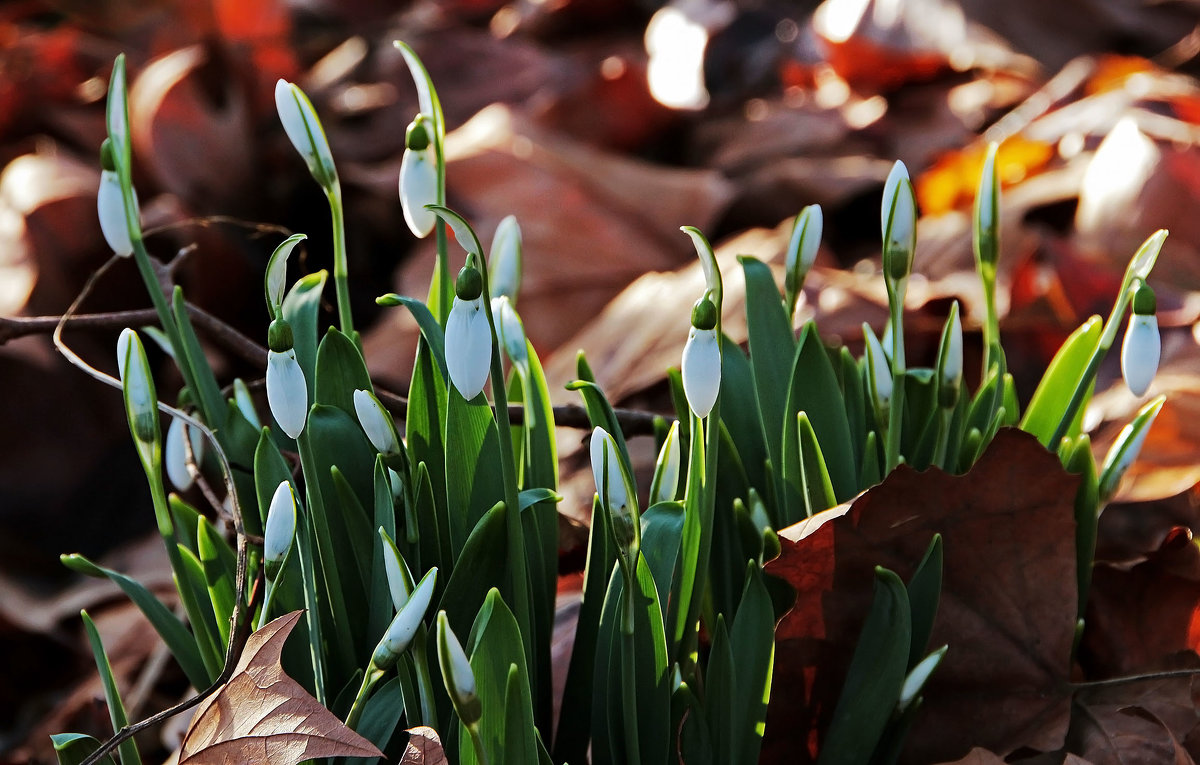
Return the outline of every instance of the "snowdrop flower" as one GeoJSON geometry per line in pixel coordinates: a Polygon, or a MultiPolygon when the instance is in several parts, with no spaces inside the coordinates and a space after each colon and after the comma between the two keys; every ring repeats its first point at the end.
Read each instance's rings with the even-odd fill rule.
{"type": "Polygon", "coordinates": [[[437,574],[437,567],[432,567],[415,588],[405,604],[399,610],[393,619],[372,657],[372,663],[382,669],[388,669],[394,664],[408,647],[422,623],[431,601],[437,574]]]}
{"type": "Polygon", "coordinates": [[[159,428],[155,387],[143,346],[134,329],[125,328],[118,339],[118,363],[130,428],[136,440],[144,444],[156,444],[159,438],[159,428]]]}
{"type": "Polygon", "coordinates": [[[794,293],[799,291],[806,275],[815,261],[823,231],[823,213],[819,203],[805,207],[797,217],[794,224],[786,253],[785,276],[789,290],[794,293]]]}
{"type": "Polygon", "coordinates": [[[185,424],[181,418],[173,417],[169,426],[164,447],[164,460],[166,473],[172,484],[181,492],[187,491],[194,484],[194,479],[188,467],[188,457],[185,439],[190,440],[191,455],[197,465],[202,462],[205,440],[200,431],[185,424]]]}
{"type": "Polygon", "coordinates": [[[417,238],[424,238],[432,231],[436,222],[436,215],[424,206],[438,203],[438,174],[436,150],[429,136],[430,120],[422,113],[408,127],[405,141],[406,147],[403,154],[399,178],[399,194],[404,218],[410,230],[417,238]]]}
{"type": "Polygon", "coordinates": [[[526,338],[522,323],[507,295],[492,298],[492,311],[496,327],[496,331],[505,352],[514,365],[523,368],[528,364],[528,352],[526,344],[526,338]]]}
{"type": "Polygon", "coordinates": [[[481,715],[481,706],[476,694],[476,684],[474,675],[468,659],[458,639],[449,625],[445,610],[438,613],[437,636],[439,664],[447,692],[458,715],[463,724],[469,727],[477,723],[481,715]]]}
{"type": "Polygon", "coordinates": [[[885,275],[894,282],[909,276],[912,254],[915,248],[916,224],[916,204],[914,192],[905,165],[898,160],[893,166],[885,184],[881,208],[881,226],[883,238],[883,254],[885,275]]]}
{"type": "Polygon", "coordinates": [[[948,646],[943,646],[927,656],[910,671],[903,682],[897,705],[897,711],[902,713],[910,706],[924,687],[933,672],[937,669],[948,650],[948,646]]]}
{"type": "Polygon", "coordinates": [[[887,409],[891,401],[893,383],[890,365],[879,340],[869,326],[865,322],[863,326],[867,355],[867,362],[870,375],[871,387],[878,405],[882,409],[887,409]]]}
{"type": "Polygon", "coordinates": [[[515,305],[520,285],[522,268],[522,236],[516,217],[509,214],[498,225],[492,241],[489,260],[490,266],[490,293],[494,299],[504,295],[515,305]]]}
{"type": "Polygon", "coordinates": [[[597,494],[600,496],[605,509],[612,513],[619,512],[629,504],[628,493],[623,475],[620,458],[615,441],[611,435],[602,428],[597,427],[593,430],[590,442],[590,460],[597,494]]]}
{"type": "Polygon", "coordinates": [[[1156,299],[1153,290],[1143,281],[1139,281],[1134,290],[1132,302],[1133,308],[1122,345],[1121,358],[1122,375],[1131,392],[1138,397],[1144,395],[1154,378],[1160,361],[1161,343],[1156,313],[1156,299]]]}
{"type": "Polygon", "coordinates": [[[954,301],[943,335],[939,352],[939,363],[941,375],[939,393],[940,403],[943,407],[952,408],[957,401],[963,372],[963,332],[958,302],[954,301]]]}
{"type": "Polygon", "coordinates": [[[980,239],[977,254],[981,262],[993,265],[996,254],[996,239],[1000,194],[1000,187],[995,165],[998,145],[994,142],[989,145],[983,166],[976,198],[974,211],[975,227],[980,239]]]}
{"type": "Polygon", "coordinates": [[[655,474],[650,496],[650,504],[673,500],[677,494],[681,462],[681,449],[679,439],[679,430],[680,424],[677,419],[672,425],[665,439],[657,461],[655,474]]]}
{"type": "Polygon", "coordinates": [[[295,535],[297,520],[297,507],[290,483],[283,480],[277,487],[270,502],[264,533],[263,556],[265,563],[265,572],[270,579],[274,579],[285,556],[291,547],[295,535]]]}
{"type": "Polygon", "coordinates": [[[1124,475],[1136,460],[1143,446],[1151,427],[1165,403],[1165,396],[1160,395],[1141,408],[1132,420],[1122,428],[1105,457],[1099,476],[1099,495],[1104,502],[1115,494],[1124,475]]]}
{"type": "Polygon", "coordinates": [[[366,390],[359,389],[353,392],[353,402],[360,424],[372,445],[383,455],[393,455],[399,453],[399,444],[391,416],[374,395],[366,390]]]}
{"type": "Polygon", "coordinates": [[[692,313],[692,327],[682,355],[681,372],[684,391],[690,408],[697,417],[704,418],[710,413],[718,397],[721,381],[721,362],[720,343],[716,328],[716,308],[706,296],[696,303],[692,313]]]}
{"type": "Polygon", "coordinates": [[[298,86],[281,79],[276,82],[275,93],[276,107],[284,130],[292,144],[305,161],[313,178],[328,192],[337,185],[337,173],[325,134],[311,102],[298,86]]]}
{"type": "Polygon", "coordinates": [[[492,334],[482,297],[482,278],[475,266],[466,266],[461,270],[456,283],[456,294],[447,321],[445,336],[445,348],[447,367],[453,385],[465,399],[472,400],[482,392],[490,371],[492,334]]]}
{"type": "MultiPolygon", "coordinates": [[[[123,194],[117,172],[110,170],[102,170],[101,180],[97,196],[97,209],[101,230],[108,245],[117,256],[128,257],[133,253],[133,246],[125,211],[123,194]]],[[[134,205],[136,210],[137,203],[135,195],[134,205]]]]}
{"type": "Polygon", "coordinates": [[[297,360],[290,327],[286,321],[276,319],[271,323],[268,334],[268,358],[266,380],[268,403],[273,416],[280,427],[290,438],[298,438],[304,427],[308,410],[307,385],[303,371],[297,360]]]}

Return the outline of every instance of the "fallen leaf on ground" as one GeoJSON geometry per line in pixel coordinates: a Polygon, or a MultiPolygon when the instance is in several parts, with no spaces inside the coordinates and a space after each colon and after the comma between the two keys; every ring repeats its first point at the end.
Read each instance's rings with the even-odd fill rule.
{"type": "Polygon", "coordinates": [[[835,707],[854,645],[870,605],[874,566],[884,565],[908,580],[935,532],[944,535],[944,589],[930,644],[951,647],[926,690],[924,706],[908,742],[903,761],[929,763],[962,757],[977,745],[1004,755],[1023,747],[1045,752],[1062,747],[1069,726],[1070,702],[1065,686],[1070,666],[1076,596],[1073,500],[1078,479],[1064,472],[1057,458],[1022,431],[1001,430],[970,473],[955,477],[936,469],[919,473],[904,466],[854,501],[781,532],[782,554],[766,570],[787,580],[798,592],[796,606],[777,626],[775,677],[764,742],[765,761],[815,757],[806,744],[819,740],[835,707]]]}
{"type": "Polygon", "coordinates": [[[426,726],[419,726],[406,731],[411,734],[406,748],[400,761],[400,765],[447,765],[448,761],[445,754],[438,734],[434,729],[426,726]]]}
{"type": "Polygon", "coordinates": [[[383,754],[369,741],[350,729],[283,671],[280,661],[283,645],[303,612],[295,611],[271,622],[250,636],[232,678],[219,690],[198,707],[183,741],[179,765],[201,765],[231,762],[297,763],[318,757],[379,757],[383,754]]]}

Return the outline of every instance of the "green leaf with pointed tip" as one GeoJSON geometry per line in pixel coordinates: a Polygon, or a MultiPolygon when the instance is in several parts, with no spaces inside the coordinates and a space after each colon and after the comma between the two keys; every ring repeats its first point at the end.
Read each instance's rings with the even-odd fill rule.
{"type": "Polygon", "coordinates": [[[458,634],[468,634],[478,612],[494,582],[507,582],[507,511],[504,502],[497,502],[476,524],[462,549],[459,559],[463,565],[454,565],[438,605],[438,610],[445,610],[452,629],[458,634]]]}
{"type": "Polygon", "coordinates": [[[192,635],[180,619],[139,582],[121,573],[97,565],[81,554],[60,555],[61,562],[70,570],[89,576],[108,579],[118,586],[142,612],[165,643],[193,686],[199,688],[207,687],[219,673],[221,667],[211,668],[207,667],[192,635]]]}
{"type": "Polygon", "coordinates": [[[176,532],[178,543],[198,553],[196,531],[201,514],[193,507],[174,494],[169,494],[168,499],[168,506],[176,532]]]}
{"type": "MultiPolygon", "coordinates": [[[[446,571],[453,565],[453,557],[447,501],[445,433],[448,402],[447,378],[444,372],[440,372],[429,343],[422,339],[418,343],[412,378],[410,383],[407,412],[405,419],[405,433],[410,462],[415,465],[423,462],[432,492],[426,497],[431,504],[433,524],[438,530],[439,543],[446,551],[438,557],[447,566],[446,571]]],[[[421,519],[421,527],[425,529],[430,522],[425,514],[417,516],[421,519]]],[[[445,367],[443,355],[441,366],[445,367]]]]}
{"type": "Polygon", "coordinates": [[[519,509],[523,512],[533,506],[543,502],[557,503],[562,501],[563,497],[552,489],[539,487],[521,491],[518,495],[518,501],[519,509]]]}
{"type": "Polygon", "coordinates": [[[293,494],[298,497],[302,496],[292,479],[291,471],[272,437],[271,429],[264,427],[260,433],[258,443],[254,453],[254,468],[255,492],[258,502],[260,525],[265,527],[266,517],[273,495],[280,483],[286,481],[292,484],[293,494]]]}
{"type": "MultiPolygon", "coordinates": [[[[869,429],[867,411],[867,395],[864,389],[864,381],[857,362],[847,348],[843,346],[837,352],[837,359],[833,361],[833,366],[837,374],[844,404],[851,441],[851,449],[854,454],[862,454],[869,429]]],[[[860,473],[858,489],[868,485],[860,473]]]]}
{"type": "Polygon", "coordinates": [[[197,529],[198,555],[204,570],[208,599],[212,607],[221,645],[227,645],[229,640],[229,630],[236,600],[234,585],[236,566],[236,555],[229,545],[213,527],[207,518],[199,517],[197,529]]]}
{"type": "Polygon", "coordinates": [[[808,517],[836,505],[837,503],[820,444],[806,412],[802,411],[797,414],[797,430],[804,503],[808,517]]]}
{"type": "Polygon", "coordinates": [[[448,377],[444,347],[444,331],[427,306],[418,299],[393,293],[378,297],[376,303],[385,306],[392,306],[401,305],[407,308],[417,323],[421,336],[430,350],[444,380],[448,377]]]}
{"type": "MultiPolygon", "coordinates": [[[[77,733],[65,733],[50,735],[59,765],[80,765],[100,747],[100,742],[91,736],[77,733]]],[[[111,756],[106,755],[99,760],[97,765],[116,765],[111,756]]]]}
{"type": "Polygon", "coordinates": [[[1092,316],[1071,334],[1056,353],[1037,387],[1021,421],[1020,428],[1034,435],[1045,446],[1050,447],[1049,441],[1065,414],[1066,408],[1092,356],[1099,348],[1103,326],[1099,316],[1092,316]]]}
{"type": "Polygon", "coordinates": [[[440,571],[452,571],[454,564],[454,556],[450,547],[448,527],[443,525],[449,521],[438,514],[429,472],[423,462],[418,464],[414,476],[414,511],[420,533],[418,542],[419,558],[422,567],[426,569],[436,564],[440,571]]]}
{"type": "Polygon", "coordinates": [[[356,389],[373,391],[373,386],[362,355],[354,341],[337,329],[330,327],[318,348],[316,362],[314,402],[337,407],[345,412],[357,423],[357,416],[353,401],[353,394],[356,389]]]}
{"type": "Polygon", "coordinates": [[[819,765],[858,765],[869,761],[896,706],[907,669],[911,638],[910,606],[905,586],[895,572],[876,566],[874,596],[871,609],[860,633],[841,693],[818,757],[819,765]]]}
{"type": "Polygon", "coordinates": [[[598,384],[581,379],[570,382],[565,386],[569,390],[578,391],[583,399],[592,426],[602,428],[613,437],[626,468],[631,464],[627,445],[624,435],[614,411],[598,384]]]}
{"type": "Polygon", "coordinates": [[[924,656],[940,601],[943,573],[943,547],[941,534],[935,534],[907,586],[907,591],[911,614],[911,636],[909,656],[906,671],[912,669],[924,656]]]}
{"type": "MultiPolygon", "coordinates": [[[[404,695],[398,678],[393,677],[376,689],[366,703],[356,729],[357,733],[373,743],[380,751],[385,751],[393,736],[404,713],[404,695]]],[[[356,759],[348,762],[362,763],[362,760],[356,759]]]]}
{"type": "Polygon", "coordinates": [[[318,342],[318,329],[322,295],[329,274],[323,270],[302,277],[293,284],[283,302],[283,315],[292,328],[294,345],[298,363],[304,371],[308,389],[309,400],[313,400],[315,388],[315,373],[318,342]]]}
{"type": "MultiPolygon", "coordinates": [[[[370,586],[367,636],[378,636],[384,634],[390,624],[394,609],[387,577],[379,574],[385,571],[385,554],[390,554],[385,549],[386,543],[380,534],[372,534],[372,545],[370,586]]],[[[374,528],[383,530],[391,540],[396,538],[395,502],[391,491],[391,484],[383,456],[376,457],[374,477],[374,528]]],[[[411,516],[411,508],[405,508],[406,515],[411,516]]],[[[418,570],[422,570],[417,560],[418,570]]]]}
{"type": "MultiPolygon", "coordinates": [[[[722,412],[722,422],[729,432],[733,449],[739,456],[749,483],[760,491],[766,491],[768,480],[765,465],[768,458],[768,449],[764,434],[763,420],[755,401],[746,394],[738,406],[725,406],[722,412]]],[[[725,390],[743,392],[755,390],[754,373],[745,352],[727,336],[722,335],[721,357],[722,375],[722,384],[725,390]]],[[[680,420],[681,429],[684,422],[680,420]]]]}
{"type": "Polygon", "coordinates": [[[193,633],[202,653],[206,657],[206,666],[213,668],[214,676],[219,674],[224,662],[224,646],[220,642],[220,633],[208,594],[208,588],[203,566],[198,556],[187,548],[179,546],[182,570],[176,572],[176,585],[180,592],[193,633]],[[182,592],[186,588],[188,593],[182,592]]]}
{"type": "MultiPolygon", "coordinates": [[[[482,708],[479,730],[490,763],[524,765],[536,759],[531,692],[528,685],[529,671],[523,649],[522,635],[516,619],[496,588],[492,588],[488,592],[472,626],[466,648],[476,683],[476,692],[482,708]],[[511,668],[515,668],[515,680],[511,668]]],[[[465,728],[460,728],[460,760],[463,765],[477,765],[477,760],[465,728]]]]}
{"type": "Polygon", "coordinates": [[[365,593],[369,596],[372,589],[372,571],[371,564],[376,534],[371,532],[378,527],[373,524],[375,504],[371,503],[372,513],[368,515],[367,510],[359,500],[354,489],[340,468],[335,465],[331,468],[331,476],[338,503],[338,515],[345,525],[345,532],[351,548],[354,563],[359,575],[365,593]]]}
{"type": "Polygon", "coordinates": [[[746,285],[746,317],[749,342],[749,360],[753,373],[754,387],[768,456],[775,465],[783,464],[783,428],[795,353],[796,341],[771,270],[767,265],[752,257],[743,256],[738,259],[743,269],[746,285]]]}
{"type": "MultiPolygon", "coordinates": [[[[80,612],[87,633],[94,660],[100,675],[114,733],[118,732],[129,723],[116,681],[99,633],[87,611],[80,612]]],[[[122,765],[140,765],[141,761],[135,741],[131,738],[121,743],[117,748],[122,765]]]]}
{"type": "Polygon", "coordinates": [[[715,759],[719,762],[737,763],[737,743],[738,731],[735,724],[736,708],[745,702],[736,695],[735,661],[723,615],[718,613],[716,620],[705,678],[707,715],[715,759]]]}

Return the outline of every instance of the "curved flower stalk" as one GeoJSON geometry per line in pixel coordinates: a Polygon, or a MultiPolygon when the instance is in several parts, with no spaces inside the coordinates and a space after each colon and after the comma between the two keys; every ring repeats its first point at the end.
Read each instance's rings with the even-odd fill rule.
{"type": "Polygon", "coordinates": [[[472,400],[482,392],[490,371],[492,343],[492,330],[485,309],[482,291],[482,278],[478,270],[472,264],[461,269],[455,288],[456,295],[446,324],[445,345],[447,369],[453,385],[465,399],[472,400]]]}
{"type": "Polygon", "coordinates": [[[1156,314],[1156,300],[1154,292],[1144,280],[1137,280],[1132,299],[1132,311],[1122,345],[1121,360],[1122,375],[1131,392],[1137,396],[1145,395],[1157,371],[1161,353],[1161,342],[1156,314]]]}
{"type": "Polygon", "coordinates": [[[429,135],[430,119],[426,114],[419,114],[407,129],[398,185],[403,216],[411,232],[418,238],[424,238],[434,229],[437,218],[425,205],[440,203],[438,188],[438,168],[437,151],[429,135]]]}

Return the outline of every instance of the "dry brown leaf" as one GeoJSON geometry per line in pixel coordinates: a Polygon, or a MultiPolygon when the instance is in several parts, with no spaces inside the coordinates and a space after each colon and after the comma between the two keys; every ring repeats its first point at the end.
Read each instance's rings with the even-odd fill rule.
{"type": "Polygon", "coordinates": [[[975,747],[964,757],[956,761],[943,763],[940,765],[1004,765],[1004,759],[992,752],[981,748],[975,747]]]}
{"type": "Polygon", "coordinates": [[[295,681],[284,673],[280,662],[283,645],[303,612],[295,611],[271,622],[250,636],[233,675],[228,683],[198,707],[183,741],[179,765],[202,765],[232,762],[264,762],[293,764],[319,757],[379,757],[383,754],[369,741],[348,728],[295,681]]]}
{"type": "Polygon", "coordinates": [[[955,477],[934,469],[920,473],[903,466],[851,504],[827,512],[833,517],[814,530],[812,521],[781,532],[783,552],[766,570],[784,578],[798,590],[796,606],[777,626],[776,669],[764,744],[764,759],[804,758],[805,745],[826,728],[839,694],[854,643],[870,606],[874,566],[885,565],[907,580],[936,531],[944,538],[944,584],[930,644],[951,646],[944,662],[929,684],[924,706],[904,751],[907,762],[933,762],[960,757],[977,745],[1006,754],[1022,747],[1048,752],[1063,746],[1071,711],[1064,684],[1069,674],[1076,596],[1073,498],[1078,478],[1064,473],[1057,458],[1022,431],[1001,430],[970,473],[955,477]]]}
{"type": "Polygon", "coordinates": [[[406,730],[410,735],[406,748],[400,761],[400,765],[448,765],[448,761],[444,752],[438,733],[432,728],[425,726],[419,726],[406,730]]]}
{"type": "Polygon", "coordinates": [[[1114,704],[1088,706],[1075,716],[1077,726],[1073,726],[1074,748],[1079,749],[1086,758],[1097,765],[1194,765],[1194,761],[1165,723],[1157,716],[1143,707],[1114,704]]]}

